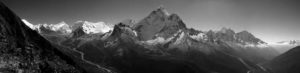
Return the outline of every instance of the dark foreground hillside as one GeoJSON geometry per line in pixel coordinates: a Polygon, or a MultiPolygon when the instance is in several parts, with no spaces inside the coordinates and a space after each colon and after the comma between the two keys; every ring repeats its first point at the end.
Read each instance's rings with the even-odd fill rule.
{"type": "Polygon", "coordinates": [[[300,54],[300,46],[296,46],[298,47],[295,47],[286,52],[281,55],[277,57],[271,61],[265,64],[265,66],[275,73],[300,73],[300,56],[299,58],[300,54]]]}

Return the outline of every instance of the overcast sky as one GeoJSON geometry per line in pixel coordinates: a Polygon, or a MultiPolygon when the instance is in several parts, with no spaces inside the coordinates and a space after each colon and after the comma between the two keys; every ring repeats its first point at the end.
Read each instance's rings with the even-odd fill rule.
{"type": "Polygon", "coordinates": [[[2,0],[5,4],[21,17],[29,21],[34,24],[43,23],[55,24],[64,21],[71,24],[79,20],[85,20],[95,22],[102,21],[110,23],[117,23],[123,20],[132,19],[138,21],[145,17],[152,11],[156,9],[160,6],[164,6],[169,13],[175,13],[179,15],[184,21],[188,27],[192,27],[196,29],[206,31],[210,29],[214,30],[218,30],[224,27],[232,28],[236,31],[246,30],[252,33],[257,37],[267,42],[274,42],[286,40],[300,40],[300,0],[2,0]]]}

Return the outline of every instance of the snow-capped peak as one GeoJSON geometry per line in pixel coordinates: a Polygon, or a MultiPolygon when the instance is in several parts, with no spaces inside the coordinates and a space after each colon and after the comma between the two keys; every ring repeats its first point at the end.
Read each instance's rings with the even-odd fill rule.
{"type": "Polygon", "coordinates": [[[111,31],[112,31],[113,27],[113,25],[112,24],[108,24],[104,22],[94,22],[96,23],[92,22],[84,21],[79,21],[75,22],[75,25],[72,25],[72,29],[68,24],[63,21],[59,23],[55,24],[40,24],[34,25],[27,21],[28,20],[22,19],[23,22],[29,27],[34,30],[36,30],[40,32],[41,33],[45,32],[42,30],[48,30],[56,32],[60,32],[66,34],[72,33],[71,32],[79,27],[81,27],[85,33],[89,34],[94,33],[105,33],[111,31]]]}
{"type": "Polygon", "coordinates": [[[113,25],[112,27],[111,25],[104,22],[97,22],[93,23],[95,22],[82,21],[78,21],[74,23],[78,24],[82,24],[80,26],[82,27],[84,32],[88,34],[97,33],[105,33],[111,31],[112,31],[113,27],[112,29],[113,25]]]}
{"type": "Polygon", "coordinates": [[[69,25],[67,24],[63,21],[59,23],[55,24],[40,24],[34,25],[30,23],[30,22],[25,19],[22,19],[23,22],[29,27],[33,30],[35,30],[41,33],[46,32],[48,31],[42,31],[44,30],[48,30],[61,33],[66,34],[73,32],[72,31],[69,25]]]}
{"type": "Polygon", "coordinates": [[[67,24],[63,21],[57,24],[42,24],[42,26],[47,27],[48,27],[52,30],[54,31],[58,31],[60,29],[64,27],[68,27],[68,24],[67,24]]]}
{"type": "Polygon", "coordinates": [[[65,33],[67,33],[67,34],[72,32],[72,30],[68,24],[66,24],[63,20],[62,22],[55,24],[38,24],[45,28],[49,29],[53,31],[65,33]]]}

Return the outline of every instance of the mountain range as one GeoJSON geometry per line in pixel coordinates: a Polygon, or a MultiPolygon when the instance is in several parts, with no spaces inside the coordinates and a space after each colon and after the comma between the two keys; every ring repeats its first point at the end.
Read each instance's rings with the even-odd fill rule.
{"type": "Polygon", "coordinates": [[[0,2],[0,26],[1,30],[0,39],[1,50],[0,61],[0,72],[41,73],[49,72],[52,73],[297,73],[298,64],[299,60],[296,58],[298,53],[297,47],[290,50],[282,55],[271,46],[253,35],[247,31],[236,32],[229,28],[223,28],[217,31],[206,31],[196,30],[192,28],[187,28],[186,25],[177,14],[168,13],[166,9],[161,7],[151,12],[148,16],[137,22],[132,20],[124,21],[114,25],[102,22],[97,22],[79,21],[72,24],[67,24],[63,22],[56,24],[32,24],[24,19],[21,19],[17,16],[3,4],[0,2]],[[289,62],[289,64],[284,63],[289,62]]]}

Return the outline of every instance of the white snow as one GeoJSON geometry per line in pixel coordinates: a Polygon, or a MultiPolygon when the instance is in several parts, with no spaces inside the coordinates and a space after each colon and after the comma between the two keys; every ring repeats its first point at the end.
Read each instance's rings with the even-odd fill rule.
{"type": "Polygon", "coordinates": [[[146,43],[152,44],[155,43],[162,43],[166,41],[163,37],[158,37],[155,39],[146,41],[146,43]]]}
{"type": "MultiPolygon", "coordinates": [[[[97,22],[93,23],[95,22],[82,21],[78,21],[74,23],[82,23],[84,24],[80,26],[82,27],[84,32],[88,34],[95,33],[105,33],[113,30],[113,26],[114,25],[103,22],[97,22]]],[[[27,21],[28,20],[22,19],[23,22],[29,27],[34,30],[39,30],[40,27],[44,27],[50,30],[55,31],[60,31],[66,33],[71,33],[72,31],[71,27],[66,23],[63,21],[59,23],[55,24],[40,24],[34,25],[27,21]]],[[[135,35],[137,35],[136,32],[135,35]]]]}
{"type": "Polygon", "coordinates": [[[88,34],[97,33],[105,33],[113,30],[113,27],[108,25],[111,25],[104,22],[97,22],[93,23],[95,22],[82,21],[78,21],[75,23],[80,23],[78,22],[83,23],[82,27],[83,27],[84,32],[88,34]]]}
{"type": "MultiPolygon", "coordinates": [[[[173,36],[166,39],[162,37],[158,37],[154,39],[145,41],[140,41],[140,42],[148,45],[152,45],[161,44],[169,42],[173,39],[176,37],[174,36],[176,36],[183,30],[180,30],[176,32],[173,36]]],[[[182,35],[182,37],[183,37],[183,36],[182,35]]]]}
{"type": "Polygon", "coordinates": [[[138,35],[136,31],[134,29],[133,31],[135,36],[137,37],[138,35]]]}
{"type": "Polygon", "coordinates": [[[24,25],[26,25],[33,30],[35,30],[39,28],[39,25],[34,25],[30,23],[30,22],[25,19],[22,19],[22,22],[26,24],[24,25]]]}
{"type": "Polygon", "coordinates": [[[71,33],[72,31],[72,30],[68,24],[67,24],[63,21],[57,24],[38,24],[41,25],[43,27],[47,28],[53,31],[60,31],[66,33],[71,33]]]}
{"type": "Polygon", "coordinates": [[[23,22],[29,27],[34,30],[36,30],[40,31],[39,27],[40,29],[40,27],[44,27],[53,31],[60,31],[66,33],[71,33],[72,31],[70,28],[70,26],[64,22],[61,22],[57,24],[40,24],[34,25],[30,23],[30,22],[25,19],[22,19],[23,22]]]}
{"type": "Polygon", "coordinates": [[[204,41],[206,39],[206,35],[203,33],[199,33],[196,35],[190,35],[191,38],[199,41],[203,39],[204,41]]]}
{"type": "Polygon", "coordinates": [[[149,45],[153,45],[166,43],[172,40],[174,37],[171,37],[166,39],[162,37],[157,37],[157,38],[150,40],[145,41],[141,41],[141,42],[149,45]]]}
{"type": "Polygon", "coordinates": [[[180,32],[179,38],[173,43],[176,44],[180,44],[182,39],[184,38],[185,34],[183,31],[181,34],[180,32]]]}

